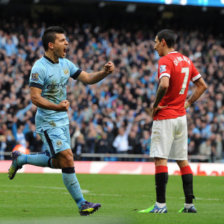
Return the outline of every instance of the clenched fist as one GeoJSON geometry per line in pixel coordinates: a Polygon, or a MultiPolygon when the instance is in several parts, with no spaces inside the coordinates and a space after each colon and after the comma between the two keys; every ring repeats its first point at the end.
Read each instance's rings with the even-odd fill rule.
{"type": "Polygon", "coordinates": [[[114,63],[110,61],[104,65],[104,69],[103,67],[105,73],[108,74],[112,73],[114,70],[114,63]]]}
{"type": "Polygon", "coordinates": [[[65,100],[61,101],[58,105],[58,111],[68,111],[70,104],[68,100],[65,100]]]}

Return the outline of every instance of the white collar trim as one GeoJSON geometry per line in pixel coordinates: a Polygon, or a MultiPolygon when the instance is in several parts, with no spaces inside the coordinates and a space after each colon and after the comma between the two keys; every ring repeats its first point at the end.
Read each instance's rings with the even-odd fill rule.
{"type": "Polygon", "coordinates": [[[173,52],[169,52],[168,54],[175,53],[179,53],[176,51],[171,51],[173,52]]]}

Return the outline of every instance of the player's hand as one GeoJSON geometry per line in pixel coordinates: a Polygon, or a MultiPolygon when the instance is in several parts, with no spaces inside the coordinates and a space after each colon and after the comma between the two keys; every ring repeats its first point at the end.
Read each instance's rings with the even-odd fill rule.
{"type": "Polygon", "coordinates": [[[109,62],[105,64],[103,69],[106,74],[109,74],[113,72],[114,70],[114,63],[110,61],[109,62]]]}
{"type": "Polygon", "coordinates": [[[184,106],[185,110],[186,109],[192,105],[190,104],[189,101],[186,100],[184,106]]]}
{"type": "Polygon", "coordinates": [[[152,108],[148,107],[144,109],[147,115],[152,116],[152,108]]]}
{"type": "Polygon", "coordinates": [[[58,104],[59,108],[58,110],[61,111],[68,111],[70,104],[68,100],[64,100],[62,101],[58,104]]]}
{"type": "Polygon", "coordinates": [[[155,108],[154,107],[148,108],[145,109],[146,112],[149,116],[154,117],[158,111],[162,109],[167,107],[167,105],[165,106],[159,106],[155,108]]]}

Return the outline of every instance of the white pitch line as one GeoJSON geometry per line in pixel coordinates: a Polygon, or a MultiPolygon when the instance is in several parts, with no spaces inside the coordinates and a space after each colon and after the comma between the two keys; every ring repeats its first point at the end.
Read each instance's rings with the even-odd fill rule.
{"type": "MultiPolygon", "coordinates": [[[[60,193],[66,193],[67,195],[67,191],[65,187],[58,187],[44,186],[40,186],[26,185],[26,188],[32,188],[47,189],[56,190],[65,191],[60,193]]],[[[6,188],[11,187],[15,189],[9,191],[7,190],[0,190],[0,192],[4,192],[7,193],[12,192],[27,193],[27,191],[21,190],[17,188],[20,187],[24,187],[24,185],[9,185],[3,184],[5,185],[1,185],[1,187],[5,187],[6,188]]],[[[95,193],[91,193],[89,190],[83,189],[81,190],[83,194],[88,194],[94,196],[103,196],[107,197],[111,196],[115,197],[119,197],[122,195],[118,194],[109,194],[101,193],[99,194],[95,193]]],[[[42,194],[45,192],[33,192],[34,194],[37,193],[42,193],[42,194]]],[[[54,193],[53,191],[52,193],[54,193]]]]}
{"type": "Polygon", "coordinates": [[[65,189],[65,187],[61,187],[47,186],[41,186],[27,185],[21,185],[16,184],[10,185],[12,184],[8,185],[4,184],[0,186],[0,187],[4,186],[2,187],[13,187],[11,188],[20,187],[24,187],[25,186],[27,189],[27,187],[30,188],[28,187],[33,188],[37,188],[50,189],[57,190],[61,190],[65,189]]]}
{"type": "MultiPolygon", "coordinates": [[[[65,187],[60,187],[44,186],[37,186],[29,185],[25,185],[26,188],[33,188],[46,189],[55,190],[66,191],[62,193],[66,193],[65,192],[67,193],[67,191],[65,187]]],[[[10,187],[15,188],[20,187],[24,187],[24,185],[1,185],[2,188],[2,186],[4,187],[8,187],[6,188],[10,187]]],[[[89,190],[82,189],[82,193],[86,193],[85,194],[89,193],[89,190]]],[[[13,191],[14,192],[13,190],[8,191],[2,190],[0,190],[0,192],[9,192],[13,191]]],[[[16,192],[24,192],[19,190],[20,189],[15,189],[16,192]]]]}
{"type": "MultiPolygon", "coordinates": [[[[22,193],[26,194],[27,192],[28,191],[20,190],[9,190],[11,191],[5,190],[0,190],[0,193],[13,193],[11,192],[15,193],[13,192],[18,193],[22,193]]],[[[31,191],[33,192],[29,192],[29,194],[55,194],[55,192],[41,192],[31,191]]],[[[59,194],[68,194],[68,192],[58,192],[60,193],[56,193],[59,194]]]]}
{"type": "Polygon", "coordinates": [[[202,200],[215,201],[224,201],[224,197],[223,199],[213,198],[200,198],[196,197],[196,202],[198,200],[202,200]]]}
{"type": "MultiPolygon", "coordinates": [[[[105,196],[105,197],[111,197],[112,195],[113,197],[121,197],[122,195],[121,194],[88,193],[89,195],[92,195],[92,196],[103,196],[104,197],[105,196]]],[[[123,196],[124,196],[124,195],[123,196]]]]}
{"type": "MultiPolygon", "coordinates": [[[[196,197],[196,202],[197,200],[204,201],[204,200],[207,201],[207,200],[210,201],[224,201],[224,198],[220,199],[221,198],[204,198],[196,197]]],[[[175,197],[167,196],[167,198],[172,198],[170,199],[175,198],[177,197],[175,197]]],[[[186,199],[183,197],[179,197],[179,199],[186,199]]]]}
{"type": "MultiPolygon", "coordinates": [[[[118,197],[125,196],[125,194],[118,194],[100,193],[93,193],[88,190],[84,189],[82,189],[82,193],[84,194],[88,194],[94,196],[110,197],[110,196],[114,197],[118,197]]],[[[33,188],[45,189],[58,190],[63,191],[62,194],[66,194],[68,193],[65,187],[44,186],[37,186],[29,185],[25,185],[26,187],[33,188]]],[[[0,185],[0,187],[4,187],[9,188],[7,187],[17,188],[9,191],[0,189],[0,192],[8,193],[12,192],[27,193],[27,191],[19,190],[17,187],[24,187],[24,185],[10,185],[2,184],[4,185],[0,185]]],[[[216,198],[206,198],[196,197],[196,200],[205,201],[224,201],[224,199],[216,198]]],[[[140,196],[142,197],[149,197],[149,195],[145,194],[143,195],[140,196]]],[[[44,194],[46,192],[33,192],[34,194],[36,193],[40,194],[40,193],[44,194]]],[[[177,197],[167,196],[167,198],[175,198],[177,197]]],[[[179,199],[184,199],[184,197],[179,197],[179,199]]],[[[53,191],[52,193],[54,193],[53,191]]]]}

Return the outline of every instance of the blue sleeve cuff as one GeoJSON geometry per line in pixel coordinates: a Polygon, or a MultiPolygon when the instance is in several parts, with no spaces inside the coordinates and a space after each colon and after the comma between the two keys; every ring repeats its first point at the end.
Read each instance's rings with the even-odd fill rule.
{"type": "Polygon", "coordinates": [[[40,83],[30,82],[29,87],[36,87],[40,89],[43,89],[43,85],[39,84],[40,83]]]}
{"type": "Polygon", "coordinates": [[[78,69],[74,74],[70,76],[71,78],[76,79],[77,79],[80,74],[82,71],[81,69],[78,69]]]}

